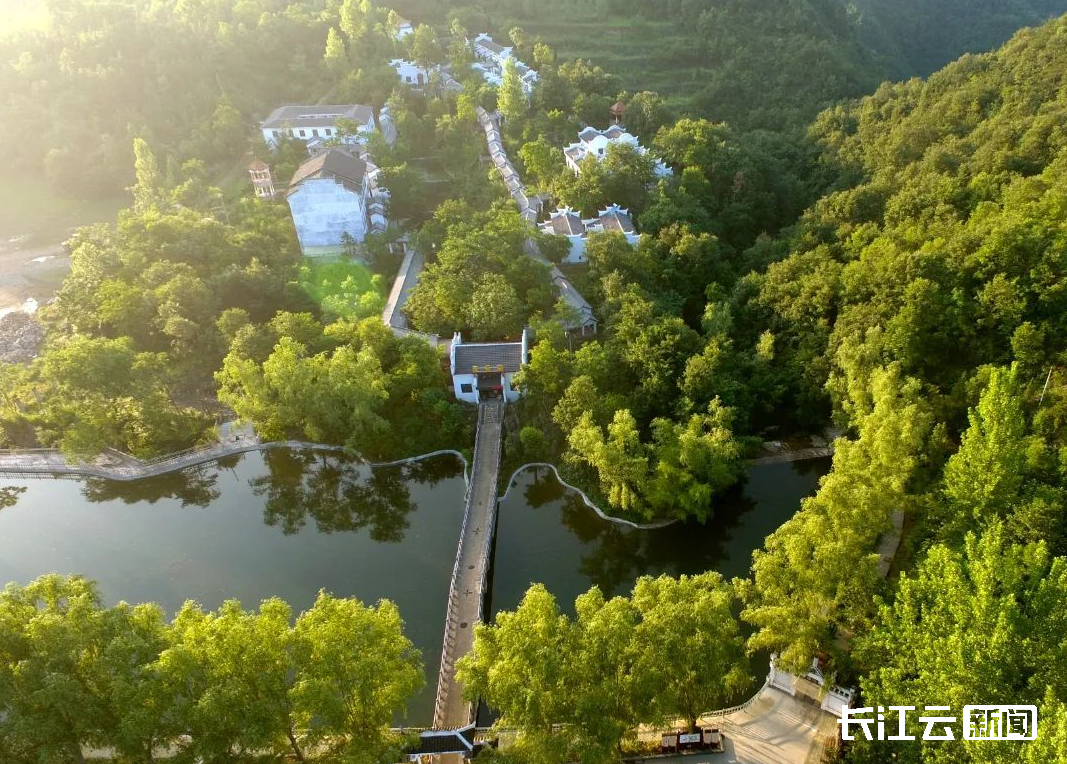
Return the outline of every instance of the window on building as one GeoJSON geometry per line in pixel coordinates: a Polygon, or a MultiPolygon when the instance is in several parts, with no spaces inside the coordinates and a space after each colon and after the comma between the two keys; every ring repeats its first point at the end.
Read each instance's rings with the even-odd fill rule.
{"type": "Polygon", "coordinates": [[[306,132],[303,128],[298,131],[299,137],[306,137],[306,132]]]}
{"type": "Polygon", "coordinates": [[[472,384],[468,383],[462,383],[460,387],[461,388],[461,392],[465,393],[469,393],[473,392],[473,388],[472,384]]]}
{"type": "Polygon", "coordinates": [[[313,129],[312,132],[312,136],[317,138],[318,136],[319,138],[319,133],[318,129],[313,129]]]}

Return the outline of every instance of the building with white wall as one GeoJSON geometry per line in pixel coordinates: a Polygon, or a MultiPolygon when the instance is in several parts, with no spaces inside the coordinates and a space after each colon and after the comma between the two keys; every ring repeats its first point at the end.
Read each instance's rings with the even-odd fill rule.
{"type": "Polygon", "coordinates": [[[428,68],[420,66],[414,62],[400,58],[390,60],[389,64],[396,72],[401,83],[412,87],[419,88],[428,84],[437,67],[432,67],[428,68]]]}
{"type": "Polygon", "coordinates": [[[502,398],[507,402],[516,402],[520,395],[513,382],[514,376],[529,359],[529,331],[524,329],[520,342],[482,343],[464,343],[459,332],[454,335],[450,350],[450,366],[453,379],[454,393],[457,399],[474,404],[489,398],[502,398]]]}
{"type": "MultiPolygon", "coordinates": [[[[629,133],[620,125],[613,125],[602,131],[588,126],[578,134],[579,142],[567,146],[564,150],[566,165],[577,175],[581,173],[581,162],[590,156],[601,162],[607,155],[608,147],[614,145],[630,145],[641,155],[647,155],[647,149],[641,145],[636,136],[629,133]]],[[[655,159],[655,173],[657,177],[667,177],[674,173],[661,159],[655,159]]]]}
{"type": "Polygon", "coordinates": [[[523,91],[527,98],[531,96],[539,77],[538,73],[514,57],[513,48],[509,46],[502,46],[498,44],[486,33],[480,33],[470,42],[475,54],[479,60],[472,64],[472,69],[480,74],[483,80],[488,84],[494,87],[499,87],[502,82],[504,68],[509,60],[514,60],[522,85],[523,91]]]}
{"type": "Polygon", "coordinates": [[[564,261],[570,263],[586,263],[585,245],[590,234],[610,232],[621,233],[631,246],[637,245],[639,238],[628,210],[617,205],[612,205],[600,211],[595,218],[584,219],[570,207],[562,207],[551,213],[548,220],[539,224],[539,228],[545,233],[566,237],[570,243],[570,249],[564,261]]]}
{"type": "Polygon", "coordinates": [[[339,137],[339,122],[345,119],[356,124],[356,134],[345,138],[344,142],[351,145],[363,143],[368,135],[375,130],[374,111],[370,106],[358,105],[316,105],[312,106],[292,105],[278,107],[260,124],[264,139],[269,146],[276,146],[285,136],[306,142],[321,141],[339,137]]]}
{"type": "Polygon", "coordinates": [[[261,160],[256,159],[250,164],[248,169],[255,192],[257,197],[265,199],[272,199],[276,193],[270,168],[266,163],[261,160]]]}
{"type": "Polygon", "coordinates": [[[287,199],[303,254],[310,257],[339,255],[344,252],[346,235],[357,243],[363,243],[368,232],[382,230],[386,227],[384,205],[388,195],[377,187],[378,168],[369,161],[369,156],[357,157],[349,150],[332,146],[312,157],[299,166],[290,183],[287,199]]]}
{"type": "Polygon", "coordinates": [[[410,21],[401,17],[397,17],[397,28],[394,34],[394,36],[397,41],[401,41],[414,32],[413,27],[410,21]]]}

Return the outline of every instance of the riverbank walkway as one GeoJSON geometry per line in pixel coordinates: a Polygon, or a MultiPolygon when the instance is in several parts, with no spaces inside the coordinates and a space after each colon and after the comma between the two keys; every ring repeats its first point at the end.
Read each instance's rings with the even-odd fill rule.
{"type": "Polygon", "coordinates": [[[491,563],[492,538],[496,520],[497,488],[501,453],[503,402],[498,399],[480,404],[475,447],[455,565],[451,579],[433,723],[434,729],[457,729],[475,721],[476,704],[464,700],[462,689],[455,679],[455,662],[473,648],[473,628],[483,620],[488,571],[491,563]]]}

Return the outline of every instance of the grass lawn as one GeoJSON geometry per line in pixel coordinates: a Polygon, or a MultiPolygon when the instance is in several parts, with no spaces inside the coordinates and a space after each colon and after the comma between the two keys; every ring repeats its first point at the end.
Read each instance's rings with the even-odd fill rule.
{"type": "Polygon", "coordinates": [[[692,65],[684,65],[675,52],[692,48],[693,35],[680,31],[676,24],[623,17],[609,21],[589,21],[587,16],[579,15],[573,8],[561,5],[535,18],[517,18],[502,25],[505,29],[515,25],[520,26],[531,36],[540,37],[554,49],[561,59],[584,58],[621,78],[623,88],[632,92],[651,90],[659,92],[672,107],[683,111],[689,107],[692,94],[701,86],[703,65],[694,61],[692,65]]]}
{"type": "Polygon", "coordinates": [[[300,269],[300,284],[310,297],[319,304],[324,313],[335,318],[359,319],[380,314],[385,304],[385,285],[382,276],[372,274],[369,268],[362,263],[339,259],[322,261],[306,259],[300,269]]]}

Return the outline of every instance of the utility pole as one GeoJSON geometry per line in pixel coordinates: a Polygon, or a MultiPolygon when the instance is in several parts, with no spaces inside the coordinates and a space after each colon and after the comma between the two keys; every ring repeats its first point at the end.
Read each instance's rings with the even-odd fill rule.
{"type": "Polygon", "coordinates": [[[1047,391],[1054,367],[1050,367],[1050,369],[1045,382],[1042,393],[1039,399],[1039,406],[1040,406],[1047,391]]]}

